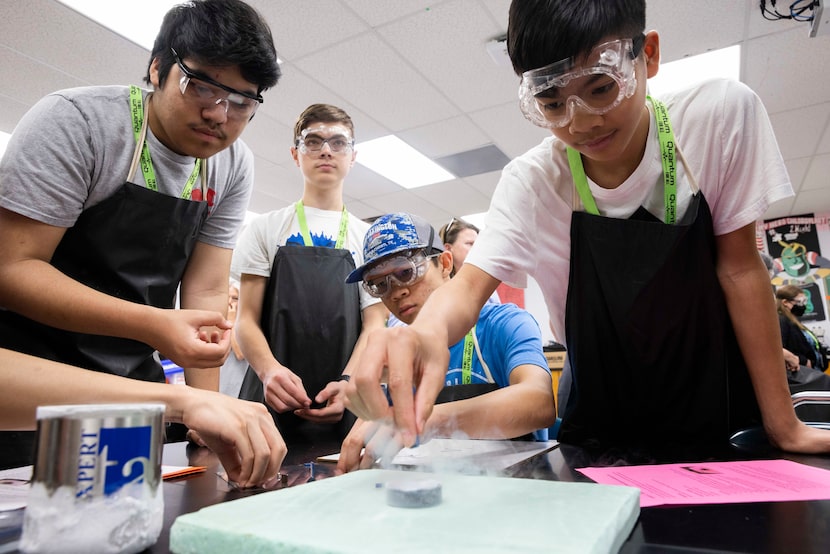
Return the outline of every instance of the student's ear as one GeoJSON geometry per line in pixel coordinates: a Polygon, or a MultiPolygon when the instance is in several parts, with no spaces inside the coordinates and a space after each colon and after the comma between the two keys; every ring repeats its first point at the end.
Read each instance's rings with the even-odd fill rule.
{"type": "Polygon", "coordinates": [[[438,258],[440,262],[440,267],[442,270],[442,275],[445,280],[450,278],[451,273],[453,269],[453,254],[449,251],[444,251],[438,258]]]}
{"type": "Polygon", "coordinates": [[[160,62],[158,56],[152,60],[149,70],[149,75],[151,84],[156,88],[160,88],[159,81],[159,66],[160,62]]]}
{"type": "Polygon", "coordinates": [[[643,47],[643,51],[646,62],[647,78],[654,77],[658,72],[660,61],[660,55],[659,34],[653,30],[646,33],[643,47]]]}
{"type": "Polygon", "coordinates": [[[290,152],[293,159],[296,165],[299,167],[298,152],[297,148],[295,146],[291,146],[293,147],[290,147],[290,152]]]}

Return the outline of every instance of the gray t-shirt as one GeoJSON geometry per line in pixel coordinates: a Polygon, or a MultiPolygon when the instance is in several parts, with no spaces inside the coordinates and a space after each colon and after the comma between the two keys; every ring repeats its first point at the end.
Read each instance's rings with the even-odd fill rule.
{"type": "MultiPolygon", "coordinates": [[[[129,86],[108,86],[69,89],[53,93],[43,98],[23,117],[14,131],[0,165],[0,206],[40,222],[59,227],[70,228],[83,211],[111,196],[126,180],[135,147],[129,101],[129,86]]],[[[197,240],[216,247],[233,248],[247,208],[253,184],[254,161],[251,151],[240,139],[208,160],[208,192],[209,214],[197,240]]],[[[194,167],[195,158],[177,154],[160,143],[148,128],[146,139],[161,193],[179,198],[194,167]]],[[[130,181],[144,187],[144,178],[140,168],[130,181]]],[[[200,178],[192,188],[200,194],[200,178]]]]}

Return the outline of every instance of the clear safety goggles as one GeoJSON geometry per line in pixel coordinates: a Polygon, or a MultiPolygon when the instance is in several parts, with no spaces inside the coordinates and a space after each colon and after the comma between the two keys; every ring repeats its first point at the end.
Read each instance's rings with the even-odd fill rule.
{"type": "Polygon", "coordinates": [[[348,129],[339,125],[337,126],[318,126],[306,128],[301,132],[301,136],[296,139],[296,146],[301,153],[306,154],[309,152],[320,152],[327,143],[332,153],[347,153],[353,150],[354,141],[348,129]]]}
{"type": "Polygon", "coordinates": [[[216,105],[222,105],[228,118],[239,121],[251,121],[263,99],[261,95],[244,92],[226,86],[206,76],[193,71],[181,60],[175,50],[170,49],[182,75],[179,81],[179,87],[183,96],[193,103],[204,109],[209,109],[216,105]]]}
{"type": "Polygon", "coordinates": [[[382,261],[364,273],[362,285],[371,296],[381,298],[387,295],[392,289],[393,284],[400,287],[411,286],[423,278],[426,273],[429,260],[441,254],[426,255],[423,250],[411,250],[404,253],[382,261]]]}
{"type": "Polygon", "coordinates": [[[557,128],[566,126],[572,119],[578,108],[592,114],[603,114],[618,106],[624,99],[633,95],[636,89],[635,61],[643,45],[645,35],[640,35],[632,39],[627,38],[607,42],[597,46],[585,57],[564,59],[546,66],[523,73],[519,89],[520,108],[524,116],[535,125],[546,128],[557,128]]]}

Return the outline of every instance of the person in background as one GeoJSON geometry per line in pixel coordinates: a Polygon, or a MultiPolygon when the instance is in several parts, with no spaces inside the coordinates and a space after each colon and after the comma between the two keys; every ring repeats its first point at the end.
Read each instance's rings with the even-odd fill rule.
{"type": "MultiPolygon", "coordinates": [[[[244,487],[267,484],[275,480],[287,450],[267,410],[260,404],[233,399],[215,392],[189,387],[137,381],[66,365],[0,348],[0,397],[3,407],[0,417],[0,430],[31,430],[35,428],[37,406],[49,405],[109,403],[138,403],[159,402],[166,406],[165,421],[184,424],[198,433],[204,442],[218,457],[232,481],[244,487]]],[[[26,461],[13,459],[19,452],[3,451],[3,462],[9,467],[24,465],[26,461]]]]}
{"type": "MultiPolygon", "coordinates": [[[[236,328],[231,330],[231,350],[229,355],[220,370],[220,380],[219,391],[223,393],[234,397],[238,397],[245,374],[247,372],[248,366],[238,342],[236,328]]],[[[230,279],[229,286],[229,293],[227,319],[232,322],[236,322],[237,309],[239,297],[239,282],[234,279],[230,279]]]]}
{"type": "MultiPolygon", "coordinates": [[[[550,371],[543,353],[541,334],[538,324],[529,313],[512,304],[486,303],[475,324],[462,340],[451,346],[443,390],[423,432],[425,437],[448,437],[460,435],[474,439],[509,439],[529,435],[538,440],[547,440],[547,428],[555,421],[555,404],[552,391],[550,371]]],[[[418,216],[406,213],[395,213],[379,217],[369,229],[364,240],[363,253],[364,264],[350,274],[346,282],[362,282],[363,288],[373,296],[380,298],[388,310],[407,325],[412,323],[431,294],[449,282],[453,267],[453,254],[446,250],[430,224],[418,216]]],[[[395,439],[390,424],[358,421],[343,443],[337,469],[342,472],[369,467],[379,458],[390,458],[403,446],[395,439]]]]}
{"type": "Polygon", "coordinates": [[[561,424],[557,440],[597,450],[622,447],[667,454],[693,445],[723,447],[735,431],[762,423],[772,444],[790,452],[830,452],[830,432],[807,426],[795,416],[784,373],[783,353],[768,276],[755,247],[755,223],[771,203],[794,194],[766,112],[758,97],[742,83],[723,79],[706,81],[659,98],[648,98],[647,79],[658,73],[661,36],[645,29],[645,0],[513,0],[509,9],[508,52],[520,82],[520,108],[524,116],[553,135],[506,166],[495,191],[482,234],[457,275],[430,297],[413,325],[374,332],[347,388],[347,407],[363,419],[393,418],[403,444],[410,447],[425,429],[446,374],[446,346],[461,339],[498,283],[523,287],[529,274],[540,284],[556,336],[564,338],[571,386],[559,392],[561,424]],[[388,378],[392,407],[377,384],[388,378]]]}
{"type": "Polygon", "coordinates": [[[45,96],[19,121],[0,164],[0,307],[0,346],[89,369],[147,381],[164,382],[164,372],[154,356],[155,349],[184,369],[188,385],[218,391],[219,369],[229,351],[231,322],[225,319],[231,253],[247,207],[253,183],[254,154],[238,139],[263,101],[262,93],[277,83],[280,73],[270,28],[255,10],[241,0],[196,0],[175,6],[166,13],[152,49],[145,79],[151,91],[134,86],[104,86],[67,89],[45,96]]]}
{"type": "MultiPolygon", "coordinates": [[[[784,343],[783,354],[788,385],[791,393],[808,390],[830,390],[830,376],[801,364],[798,356],[790,351],[786,347],[786,342],[782,340],[784,343]]],[[[773,258],[764,252],[759,250],[760,257],[763,261],[771,280],[775,276],[776,272],[773,258]]],[[[780,322],[781,310],[780,301],[776,299],[776,302],[779,306],[779,324],[780,322]]],[[[771,286],[773,296],[775,296],[775,287],[771,286]]]]}
{"type": "Polygon", "coordinates": [[[783,346],[798,358],[798,364],[824,372],[827,368],[827,364],[822,347],[816,336],[798,319],[804,315],[807,303],[807,298],[804,292],[800,287],[793,285],[785,285],[777,288],[775,293],[777,301],[778,317],[783,346]]]}
{"type": "Polygon", "coordinates": [[[463,264],[479,233],[478,227],[460,218],[453,217],[446,225],[440,228],[439,232],[439,236],[444,244],[445,249],[453,255],[453,264],[452,277],[458,272],[463,264]]]}
{"type": "Polygon", "coordinates": [[[296,122],[290,152],[304,179],[303,199],[285,208],[261,215],[250,222],[242,234],[232,262],[233,275],[241,281],[237,332],[242,351],[250,366],[242,386],[240,398],[265,401],[289,445],[324,438],[342,440],[355,420],[345,411],[341,392],[344,384],[341,380],[353,351],[360,351],[365,331],[384,326],[386,311],[380,302],[355,285],[346,285],[343,280],[362,260],[361,243],[369,225],[347,211],[343,201],[344,181],[355,161],[353,121],[343,109],[327,104],[313,104],[305,109],[296,122]]]}
{"type": "MultiPolygon", "coordinates": [[[[480,232],[478,227],[460,218],[453,217],[449,223],[440,229],[439,234],[444,244],[445,248],[453,254],[454,263],[452,277],[456,274],[464,263],[469,252],[473,246],[480,232]]],[[[487,302],[501,303],[497,290],[494,291],[487,302]]]]}

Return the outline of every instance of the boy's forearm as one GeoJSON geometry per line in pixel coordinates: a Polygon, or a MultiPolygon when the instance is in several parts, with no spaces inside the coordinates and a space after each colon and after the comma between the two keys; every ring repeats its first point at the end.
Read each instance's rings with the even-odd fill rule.
{"type": "Polygon", "coordinates": [[[534,385],[516,384],[473,398],[436,405],[427,424],[426,435],[450,437],[460,432],[472,439],[490,439],[494,440],[515,438],[552,425],[555,419],[555,411],[552,393],[534,385]]]}
{"type": "Polygon", "coordinates": [[[747,366],[766,430],[773,440],[786,433],[797,423],[786,378],[785,365],[779,327],[770,285],[764,274],[748,276],[740,281],[721,280],[738,344],[747,366]]]}
{"type": "Polygon", "coordinates": [[[0,349],[0,379],[3,383],[2,392],[4,409],[0,425],[2,429],[27,430],[34,429],[36,409],[41,405],[79,404],[109,402],[115,403],[128,402],[162,402],[168,407],[165,416],[169,421],[180,421],[184,408],[183,403],[187,388],[127,379],[122,377],[87,370],[15,352],[0,349]]]}

